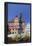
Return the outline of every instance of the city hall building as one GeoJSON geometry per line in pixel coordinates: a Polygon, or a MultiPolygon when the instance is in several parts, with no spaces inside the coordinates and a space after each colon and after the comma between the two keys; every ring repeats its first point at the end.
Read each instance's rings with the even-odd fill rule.
{"type": "MultiPolygon", "coordinates": [[[[21,34],[21,28],[20,30],[21,27],[19,25],[19,19],[17,15],[14,19],[15,20],[13,20],[9,22],[8,23],[8,28],[9,30],[8,31],[12,34],[18,34],[20,32],[21,34]]],[[[23,19],[22,21],[24,22],[23,19]]]]}

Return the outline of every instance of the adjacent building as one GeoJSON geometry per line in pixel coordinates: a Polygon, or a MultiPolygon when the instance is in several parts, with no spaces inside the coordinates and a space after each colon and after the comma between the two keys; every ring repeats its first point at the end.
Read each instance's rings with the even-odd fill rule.
{"type": "Polygon", "coordinates": [[[14,20],[10,22],[8,22],[9,33],[10,31],[11,33],[12,34],[18,34],[19,23],[19,19],[17,15],[14,20]]]}

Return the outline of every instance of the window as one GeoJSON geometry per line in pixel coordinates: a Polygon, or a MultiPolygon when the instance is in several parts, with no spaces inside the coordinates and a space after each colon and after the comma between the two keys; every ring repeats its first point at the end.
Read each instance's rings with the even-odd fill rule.
{"type": "Polygon", "coordinates": [[[8,34],[11,34],[11,32],[8,32],[8,34]]]}
{"type": "Polygon", "coordinates": [[[16,30],[18,30],[17,27],[16,30]]]}
{"type": "Polygon", "coordinates": [[[14,32],[11,33],[14,34],[14,32]]]}
{"type": "Polygon", "coordinates": [[[11,30],[11,29],[10,28],[10,30],[11,30]]]}

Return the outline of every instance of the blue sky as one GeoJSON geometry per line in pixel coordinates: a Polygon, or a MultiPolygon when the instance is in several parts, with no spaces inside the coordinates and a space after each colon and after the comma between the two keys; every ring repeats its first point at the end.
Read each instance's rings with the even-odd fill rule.
{"type": "Polygon", "coordinates": [[[22,14],[25,18],[26,23],[29,23],[30,21],[30,5],[26,5],[18,4],[8,4],[8,21],[10,21],[15,18],[16,14],[17,16],[21,16],[19,14],[21,11],[22,14]]]}

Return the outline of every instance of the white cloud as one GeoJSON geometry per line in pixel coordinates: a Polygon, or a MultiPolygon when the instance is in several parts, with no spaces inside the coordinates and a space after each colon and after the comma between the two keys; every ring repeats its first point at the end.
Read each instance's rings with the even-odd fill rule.
{"type": "Polygon", "coordinates": [[[29,32],[30,32],[30,23],[27,23],[26,27],[26,31],[29,32]]]}

